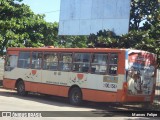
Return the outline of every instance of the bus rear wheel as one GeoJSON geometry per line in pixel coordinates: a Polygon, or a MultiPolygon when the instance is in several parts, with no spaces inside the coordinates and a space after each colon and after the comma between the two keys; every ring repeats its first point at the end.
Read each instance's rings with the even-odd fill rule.
{"type": "Polygon", "coordinates": [[[25,90],[25,86],[23,81],[19,81],[17,84],[17,94],[21,96],[23,96],[27,95],[27,92],[25,90]]]}
{"type": "Polygon", "coordinates": [[[82,93],[80,89],[81,88],[76,87],[74,88],[72,88],[69,94],[69,100],[70,104],[75,105],[80,105],[82,102],[82,93]]]}

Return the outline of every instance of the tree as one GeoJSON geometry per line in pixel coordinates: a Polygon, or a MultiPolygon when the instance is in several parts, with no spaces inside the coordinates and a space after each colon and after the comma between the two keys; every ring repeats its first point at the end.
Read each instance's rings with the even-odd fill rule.
{"type": "Polygon", "coordinates": [[[97,34],[98,35],[92,34],[88,37],[88,43],[89,47],[94,47],[107,48],[105,47],[109,48],[107,47],[114,48],[118,46],[118,44],[117,46],[118,42],[118,36],[116,36],[116,34],[114,32],[110,31],[103,30],[105,31],[100,30],[97,34]]]}
{"type": "MultiPolygon", "coordinates": [[[[137,41],[135,46],[134,47],[134,48],[146,50],[154,53],[157,54],[158,58],[158,63],[160,67],[160,55],[159,57],[160,51],[160,41],[159,43],[160,37],[160,1],[158,0],[132,0],[131,9],[130,29],[130,33],[133,33],[136,29],[137,33],[142,34],[140,39],[137,41]]],[[[128,33],[128,38],[130,38],[130,36],[128,33]]],[[[136,37],[135,33],[134,36],[136,37]]]]}
{"type": "Polygon", "coordinates": [[[45,23],[42,28],[43,28],[42,31],[43,36],[42,43],[46,46],[58,46],[57,42],[59,41],[58,34],[58,23],[56,22],[52,23],[45,23]]]}
{"type": "Polygon", "coordinates": [[[156,16],[157,18],[157,13],[159,10],[159,4],[158,0],[131,0],[131,5],[130,20],[130,30],[141,30],[139,29],[146,30],[151,29],[151,26],[154,24],[155,20],[156,16]]]}
{"type": "Polygon", "coordinates": [[[57,46],[61,47],[72,48],[84,48],[85,47],[86,49],[87,45],[87,36],[60,36],[58,37],[57,46]]]}
{"type": "Polygon", "coordinates": [[[153,53],[157,54],[158,58],[158,62],[160,66],[160,9],[158,0],[131,0],[131,6],[130,25],[130,29],[129,33],[124,35],[118,36],[116,36],[113,32],[109,31],[100,31],[95,35],[96,34],[91,34],[89,37],[88,41],[89,47],[107,47],[114,48],[112,47],[123,48],[133,48],[137,49],[146,50],[153,53]]]}
{"type": "Polygon", "coordinates": [[[37,47],[47,45],[52,45],[54,44],[54,40],[57,38],[58,24],[56,23],[47,23],[44,19],[44,15],[34,14],[28,6],[24,4],[20,4],[19,2],[23,0],[0,0],[0,45],[0,51],[2,55],[4,50],[4,49],[8,47],[37,47]]]}

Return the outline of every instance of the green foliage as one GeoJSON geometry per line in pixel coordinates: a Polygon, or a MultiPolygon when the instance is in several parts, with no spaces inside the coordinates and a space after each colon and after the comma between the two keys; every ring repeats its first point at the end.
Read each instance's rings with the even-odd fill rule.
{"type": "Polygon", "coordinates": [[[158,0],[131,0],[131,6],[130,25],[130,29],[129,33],[121,36],[116,36],[113,32],[109,31],[100,31],[95,35],[96,34],[91,34],[89,37],[88,41],[89,47],[100,47],[119,48],[133,48],[137,49],[144,50],[157,54],[158,58],[158,63],[160,67],[160,8],[158,2],[158,0]]]}
{"type": "Polygon", "coordinates": [[[135,41],[133,41],[137,44],[133,45],[133,48],[145,50],[152,52],[156,54],[157,54],[158,58],[158,63],[160,67],[160,41],[160,7],[159,0],[132,0],[131,9],[130,31],[129,34],[125,35],[128,39],[128,41],[130,41],[130,37],[133,36],[135,37],[135,41]],[[130,34],[133,33],[133,35],[130,34]],[[142,24],[143,22],[143,26],[142,24]]]}
{"type": "Polygon", "coordinates": [[[57,42],[57,46],[59,47],[74,48],[86,48],[87,46],[87,36],[59,36],[59,40],[57,42]]]}
{"type": "Polygon", "coordinates": [[[118,38],[114,32],[110,31],[103,30],[105,31],[100,30],[97,34],[98,35],[92,34],[88,37],[88,43],[89,47],[104,47],[102,48],[108,47],[112,48],[116,47],[118,42],[117,39],[118,38]]]}
{"type": "Polygon", "coordinates": [[[23,0],[0,0],[0,44],[0,48],[1,54],[3,54],[3,50],[8,47],[38,47],[46,45],[53,45],[55,40],[57,39],[57,37],[58,23],[47,23],[44,19],[44,15],[34,14],[31,10],[29,6],[22,4],[18,3],[22,1],[23,0]]]}
{"type": "Polygon", "coordinates": [[[129,33],[121,36],[118,36],[114,33],[110,31],[101,30],[96,34],[92,34],[88,36],[58,36],[58,23],[49,23],[44,20],[45,15],[34,14],[28,6],[20,3],[23,0],[0,0],[0,53],[3,54],[3,50],[8,47],[38,47],[45,46],[68,47],[96,47],[119,48],[132,48],[150,51],[158,55],[158,62],[160,65],[160,10],[158,0],[131,0],[131,5],[130,24],[129,33]]]}
{"type": "Polygon", "coordinates": [[[130,30],[137,30],[141,29],[146,30],[150,29],[154,22],[155,22],[155,18],[156,18],[159,7],[158,0],[131,0],[131,5],[130,20],[130,30]],[[141,25],[143,24],[144,26],[141,25]]]}

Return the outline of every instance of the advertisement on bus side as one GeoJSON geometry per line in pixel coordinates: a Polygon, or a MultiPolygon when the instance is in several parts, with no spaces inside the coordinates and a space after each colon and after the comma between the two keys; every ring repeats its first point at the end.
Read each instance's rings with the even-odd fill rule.
{"type": "Polygon", "coordinates": [[[155,74],[156,56],[154,54],[146,52],[139,51],[135,51],[131,50],[132,51],[128,51],[128,66],[127,75],[128,93],[130,95],[151,95],[153,90],[153,86],[155,78],[155,74]]]}

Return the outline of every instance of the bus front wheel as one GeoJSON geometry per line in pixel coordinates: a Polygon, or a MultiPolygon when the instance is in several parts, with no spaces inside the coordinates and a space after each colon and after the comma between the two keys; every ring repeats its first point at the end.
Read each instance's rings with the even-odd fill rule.
{"type": "Polygon", "coordinates": [[[80,89],[81,88],[75,87],[73,88],[72,88],[69,94],[69,102],[73,105],[80,105],[82,102],[82,93],[80,89]]]}
{"type": "Polygon", "coordinates": [[[23,96],[27,95],[27,92],[25,90],[25,86],[23,81],[19,81],[17,85],[17,94],[21,96],[23,96]]]}

